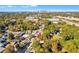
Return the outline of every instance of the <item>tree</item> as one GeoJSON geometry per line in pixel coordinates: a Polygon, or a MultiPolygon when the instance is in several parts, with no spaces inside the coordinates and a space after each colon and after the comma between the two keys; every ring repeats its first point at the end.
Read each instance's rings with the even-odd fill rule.
{"type": "Polygon", "coordinates": [[[77,50],[76,46],[73,42],[69,41],[65,43],[64,48],[63,46],[64,51],[71,53],[77,52],[77,50]]]}

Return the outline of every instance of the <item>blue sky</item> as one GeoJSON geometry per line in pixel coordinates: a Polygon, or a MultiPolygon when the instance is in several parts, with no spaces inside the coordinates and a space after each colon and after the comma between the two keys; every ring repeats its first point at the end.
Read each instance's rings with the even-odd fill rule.
{"type": "Polygon", "coordinates": [[[79,11],[79,5],[0,5],[0,12],[16,12],[29,11],[79,11]]]}

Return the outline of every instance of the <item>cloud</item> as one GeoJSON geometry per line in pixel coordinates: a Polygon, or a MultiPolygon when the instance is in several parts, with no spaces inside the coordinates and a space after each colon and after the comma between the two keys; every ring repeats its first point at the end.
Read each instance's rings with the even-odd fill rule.
{"type": "Polygon", "coordinates": [[[9,7],[13,7],[15,6],[9,5],[6,6],[9,7]]]}
{"type": "Polygon", "coordinates": [[[37,5],[20,5],[20,7],[25,8],[31,8],[39,6],[37,5]]]}
{"type": "Polygon", "coordinates": [[[33,7],[37,7],[39,5],[33,5],[35,4],[29,6],[33,7]]]}

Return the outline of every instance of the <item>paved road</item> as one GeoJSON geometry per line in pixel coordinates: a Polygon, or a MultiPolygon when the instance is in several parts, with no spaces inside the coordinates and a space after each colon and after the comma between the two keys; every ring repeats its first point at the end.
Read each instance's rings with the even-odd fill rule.
{"type": "Polygon", "coordinates": [[[16,52],[19,53],[25,53],[25,52],[28,53],[30,53],[28,51],[26,52],[26,51],[30,44],[30,42],[28,43],[22,48],[21,48],[16,52]]]}
{"type": "MultiPolygon", "coordinates": [[[[62,21],[68,23],[66,24],[74,25],[78,27],[79,27],[79,24],[74,22],[69,21],[65,19],[64,20],[61,18],[60,18],[62,21]]],[[[75,18],[75,20],[76,20],[76,19],[75,18]]]]}
{"type": "Polygon", "coordinates": [[[61,21],[68,23],[66,24],[74,25],[78,27],[79,27],[79,24],[72,22],[71,22],[67,20],[63,20],[61,21]]]}

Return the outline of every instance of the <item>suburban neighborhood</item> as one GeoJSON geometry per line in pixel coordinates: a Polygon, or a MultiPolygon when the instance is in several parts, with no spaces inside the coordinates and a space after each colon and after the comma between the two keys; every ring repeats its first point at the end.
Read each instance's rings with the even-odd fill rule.
{"type": "Polygon", "coordinates": [[[24,12],[20,13],[18,12],[14,13],[10,13],[4,12],[6,13],[0,13],[0,53],[67,53],[71,52],[71,53],[75,52],[79,52],[79,22],[78,24],[79,20],[79,16],[76,15],[79,15],[79,13],[73,12],[24,12]]]}

